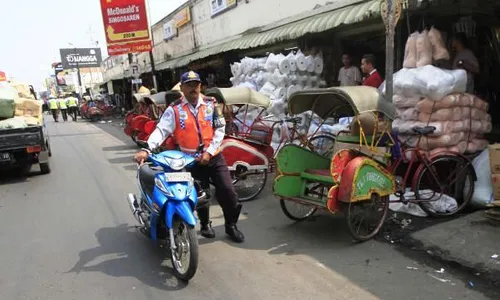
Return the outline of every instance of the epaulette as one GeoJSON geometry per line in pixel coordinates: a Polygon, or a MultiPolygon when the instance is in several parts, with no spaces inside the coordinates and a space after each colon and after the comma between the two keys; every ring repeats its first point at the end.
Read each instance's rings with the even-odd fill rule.
{"type": "Polygon", "coordinates": [[[169,106],[173,107],[174,106],[178,105],[182,103],[182,98],[181,98],[179,99],[178,99],[172,102],[169,106]]]}

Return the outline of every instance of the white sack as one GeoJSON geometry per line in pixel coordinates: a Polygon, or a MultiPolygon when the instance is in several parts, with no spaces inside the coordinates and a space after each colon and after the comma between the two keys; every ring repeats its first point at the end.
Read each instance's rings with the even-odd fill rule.
{"type": "Polygon", "coordinates": [[[474,159],[472,163],[477,176],[477,181],[475,182],[474,191],[471,202],[474,205],[480,207],[485,207],[489,204],[495,200],[494,197],[492,184],[491,179],[491,169],[490,165],[489,152],[487,148],[481,152],[481,154],[474,159]]]}
{"type": "Polygon", "coordinates": [[[307,65],[306,58],[303,53],[299,50],[296,55],[296,63],[298,71],[306,71],[307,69],[307,65]]]}

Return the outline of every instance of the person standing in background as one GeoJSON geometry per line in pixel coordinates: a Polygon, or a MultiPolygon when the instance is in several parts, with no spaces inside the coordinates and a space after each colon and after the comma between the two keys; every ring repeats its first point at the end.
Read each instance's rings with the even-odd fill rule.
{"type": "Polygon", "coordinates": [[[362,59],[361,64],[361,69],[362,71],[366,76],[363,81],[363,85],[377,88],[381,85],[383,81],[380,75],[376,69],[375,66],[375,56],[371,54],[365,54],[362,59]]]}
{"type": "Polygon", "coordinates": [[[78,99],[71,94],[70,93],[68,98],[66,98],[66,103],[68,107],[69,113],[73,120],[74,121],[76,122],[77,121],[78,103],[78,99]]]}
{"type": "Polygon", "coordinates": [[[342,63],[345,65],[339,71],[338,77],[338,81],[340,84],[340,86],[351,86],[360,85],[362,80],[360,71],[357,67],[352,65],[352,60],[350,55],[346,53],[342,55],[342,63]]]}
{"type": "Polygon", "coordinates": [[[58,103],[56,99],[52,96],[50,96],[48,102],[49,108],[52,114],[53,118],[55,122],[58,122],[58,103]]]}
{"type": "Polygon", "coordinates": [[[480,70],[478,61],[472,50],[468,49],[468,42],[465,33],[458,33],[453,36],[451,45],[455,55],[452,66],[453,69],[464,69],[467,74],[467,81],[466,92],[472,94],[474,93],[474,76],[479,73],[480,70]]]}
{"type": "Polygon", "coordinates": [[[62,118],[63,116],[63,121],[66,122],[67,120],[67,107],[66,100],[61,96],[58,100],[58,104],[59,108],[61,110],[62,118]]]}

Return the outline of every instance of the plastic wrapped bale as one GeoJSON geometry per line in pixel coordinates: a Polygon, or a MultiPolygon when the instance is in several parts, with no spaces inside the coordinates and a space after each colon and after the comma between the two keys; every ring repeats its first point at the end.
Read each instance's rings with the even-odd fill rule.
{"type": "Polygon", "coordinates": [[[0,121],[0,129],[8,129],[23,128],[28,127],[28,125],[24,119],[23,117],[14,117],[4,120],[0,121]]]}
{"type": "Polygon", "coordinates": [[[4,119],[11,118],[15,115],[15,101],[18,97],[17,92],[16,90],[8,86],[0,86],[0,119],[4,119]]]}
{"type": "Polygon", "coordinates": [[[435,28],[433,27],[432,27],[428,34],[428,35],[432,49],[433,60],[435,61],[442,60],[449,60],[450,56],[448,51],[442,38],[441,32],[435,28]]]}
{"type": "Polygon", "coordinates": [[[418,32],[413,32],[408,38],[405,47],[405,52],[403,66],[405,68],[414,68],[416,67],[417,57],[417,51],[416,44],[417,38],[419,34],[418,32]]]}
{"type": "Polygon", "coordinates": [[[416,40],[416,46],[417,58],[416,65],[417,67],[421,67],[432,64],[432,48],[428,35],[428,31],[424,29],[418,36],[416,40]]]}

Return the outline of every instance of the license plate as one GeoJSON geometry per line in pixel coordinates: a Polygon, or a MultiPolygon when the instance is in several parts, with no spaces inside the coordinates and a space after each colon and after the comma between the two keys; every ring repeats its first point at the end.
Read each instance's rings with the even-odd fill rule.
{"type": "Polygon", "coordinates": [[[0,161],[9,161],[10,159],[10,154],[8,153],[0,153],[0,161]]]}
{"type": "Polygon", "coordinates": [[[165,173],[165,177],[167,182],[184,182],[191,181],[192,178],[191,173],[187,172],[177,172],[175,173],[165,173]]]}

